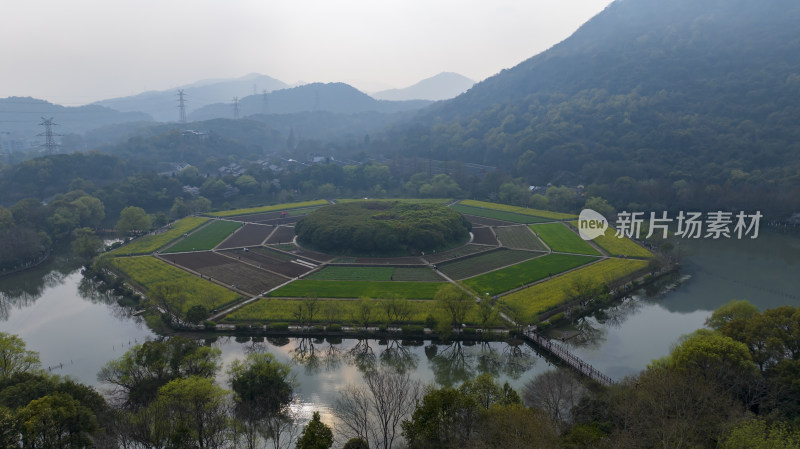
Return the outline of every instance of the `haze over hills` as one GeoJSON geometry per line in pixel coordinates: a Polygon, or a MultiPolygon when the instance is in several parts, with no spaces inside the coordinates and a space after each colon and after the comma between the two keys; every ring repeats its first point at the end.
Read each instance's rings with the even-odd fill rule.
{"type": "Polygon", "coordinates": [[[789,0],[674,0],[617,0],[558,45],[478,84],[462,95],[424,110],[411,125],[397,128],[387,136],[398,152],[427,155],[432,147],[434,158],[500,163],[531,184],[552,182],[597,183],[599,192],[625,206],[647,198],[656,205],[688,203],[707,208],[736,204],[757,208],[766,201],[781,204],[785,212],[800,210],[800,106],[800,26],[800,3],[789,0]]]}
{"type": "Polygon", "coordinates": [[[77,107],[69,107],[53,104],[43,100],[26,97],[11,97],[0,99],[0,132],[3,132],[3,140],[10,141],[28,142],[42,140],[37,134],[44,133],[44,127],[40,126],[43,117],[47,118],[54,117],[54,122],[58,125],[53,131],[58,134],[82,133],[88,130],[107,125],[128,122],[146,122],[154,120],[148,114],[140,112],[121,112],[105,107],[97,105],[89,105],[77,107]]]}
{"type": "Polygon", "coordinates": [[[398,101],[419,99],[435,101],[450,99],[466,91],[475,84],[475,81],[456,73],[448,72],[444,72],[423,80],[409,87],[398,89],[390,89],[376,92],[371,96],[377,99],[398,101]]]}
{"type": "Polygon", "coordinates": [[[224,101],[229,101],[235,97],[243,97],[265,91],[270,92],[274,90],[287,88],[288,84],[268,76],[259,74],[251,74],[236,79],[214,80],[205,80],[167,90],[145,92],[137,95],[104,100],[94,103],[121,111],[141,111],[151,115],[156,121],[175,122],[179,119],[177,91],[182,88],[185,94],[187,115],[203,106],[224,101]]]}
{"type": "MultiPolygon", "coordinates": [[[[409,101],[395,101],[377,100],[349,85],[342,83],[312,83],[288,89],[282,89],[266,94],[248,96],[240,99],[238,107],[240,117],[256,114],[288,114],[312,111],[322,111],[346,114],[350,114],[373,111],[383,113],[392,113],[419,109],[430,104],[430,101],[421,100],[409,101]]],[[[200,108],[188,116],[193,121],[206,120],[216,118],[233,118],[234,114],[233,104],[229,101],[224,103],[217,103],[200,108]]]]}

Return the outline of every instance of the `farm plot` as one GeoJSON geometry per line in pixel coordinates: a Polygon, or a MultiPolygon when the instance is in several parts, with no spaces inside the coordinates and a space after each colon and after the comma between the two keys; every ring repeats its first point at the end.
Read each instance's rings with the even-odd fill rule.
{"type": "Polygon", "coordinates": [[[314,261],[325,262],[333,260],[336,256],[319,252],[312,251],[304,248],[300,248],[292,244],[291,247],[286,244],[281,245],[279,244],[271,246],[274,248],[283,250],[297,256],[314,261]]]}
{"type": "Polygon", "coordinates": [[[295,231],[293,226],[278,226],[273,233],[266,242],[268,244],[278,244],[292,242],[295,235],[295,231]]]}
{"type": "Polygon", "coordinates": [[[482,245],[469,244],[464,246],[454,249],[434,254],[430,254],[423,257],[430,263],[436,263],[436,264],[457,259],[474,254],[491,250],[493,248],[482,245]]]}
{"type": "Polygon", "coordinates": [[[341,280],[376,281],[388,281],[392,280],[392,275],[395,267],[370,267],[348,266],[328,266],[306,277],[306,279],[317,280],[341,280]]]}
{"type": "Polygon", "coordinates": [[[191,234],[187,237],[163,251],[165,253],[210,250],[229,236],[236,230],[240,228],[242,224],[238,222],[221,220],[217,220],[210,223],[191,234]]]}
{"type": "Polygon", "coordinates": [[[273,226],[249,223],[245,223],[243,226],[227,239],[218,245],[218,248],[223,249],[244,247],[261,245],[271,233],[274,228],[273,226]]]}
{"type": "Polygon", "coordinates": [[[482,217],[474,216],[475,215],[461,214],[474,226],[506,226],[520,224],[513,222],[505,221],[482,217]]]}
{"type": "Polygon", "coordinates": [[[472,229],[473,238],[471,243],[476,244],[488,245],[493,246],[498,246],[499,244],[491,228],[487,227],[476,227],[472,229]]]}
{"type": "Polygon", "coordinates": [[[565,225],[561,223],[551,223],[547,224],[532,225],[531,228],[554,252],[561,252],[594,255],[601,255],[598,251],[585,241],[577,234],[565,225]]]}
{"type": "Polygon", "coordinates": [[[427,267],[414,268],[406,267],[396,267],[392,275],[392,281],[416,281],[439,282],[443,281],[443,278],[435,271],[427,267]]]}
{"type": "MultiPolygon", "coordinates": [[[[292,323],[297,321],[297,310],[306,302],[302,299],[262,298],[235,311],[224,318],[224,322],[277,322],[292,323]]],[[[360,306],[359,301],[335,300],[318,300],[319,312],[314,316],[313,323],[326,323],[330,320],[344,324],[352,325],[356,324],[360,306]]],[[[440,312],[433,301],[413,300],[409,302],[411,313],[406,324],[424,324],[426,319],[430,315],[436,316],[440,312]]],[[[387,322],[381,300],[372,300],[370,311],[371,320],[376,324],[387,322]]],[[[474,309],[467,317],[467,323],[472,324],[479,323],[477,315],[474,309]]]]}
{"type": "Polygon", "coordinates": [[[501,302],[507,307],[515,311],[525,323],[535,322],[540,314],[557,307],[570,299],[567,293],[577,280],[590,280],[596,283],[611,283],[615,280],[628,276],[647,267],[648,262],[643,260],[610,258],[602,260],[588,266],[565,274],[543,283],[536,284],[528,288],[501,297],[501,302]]]}
{"type": "Polygon", "coordinates": [[[213,252],[203,252],[201,253],[186,253],[167,255],[162,257],[179,265],[190,269],[221,283],[253,295],[275,287],[287,281],[287,278],[266,271],[213,252]]]}
{"type": "Polygon", "coordinates": [[[125,255],[146,254],[151,253],[177,239],[208,221],[208,218],[200,217],[186,217],[170,225],[170,229],[161,233],[145,236],[138,239],[113,251],[112,254],[119,255],[125,255]]]}
{"type": "Polygon", "coordinates": [[[503,226],[501,227],[495,227],[494,230],[500,243],[505,247],[516,249],[525,249],[539,251],[548,251],[547,247],[536,237],[529,227],[525,226],[503,226]]]}
{"type": "Polygon", "coordinates": [[[281,217],[273,219],[261,220],[254,223],[263,224],[276,226],[285,225],[292,225],[302,219],[305,216],[291,216],[287,215],[286,217],[281,217]]]}
{"type": "Polygon", "coordinates": [[[227,250],[222,253],[230,256],[235,259],[246,261],[260,268],[270,271],[292,278],[300,276],[314,268],[317,264],[286,254],[260,247],[255,247],[251,248],[227,250]]]}
{"type": "Polygon", "coordinates": [[[546,278],[553,275],[567,271],[597,260],[597,258],[589,256],[580,256],[564,254],[550,254],[468,279],[463,282],[479,294],[487,293],[494,295],[514,289],[546,278]]]}
{"type": "Polygon", "coordinates": [[[315,200],[313,201],[297,202],[250,208],[216,212],[208,215],[219,217],[229,217],[254,214],[273,211],[287,211],[290,209],[303,208],[313,206],[319,206],[329,204],[327,200],[315,200]]]}
{"type": "Polygon", "coordinates": [[[185,300],[181,305],[181,310],[185,312],[195,305],[201,305],[209,309],[215,308],[235,301],[241,297],[237,293],[181,270],[153,257],[147,256],[135,257],[117,258],[112,261],[114,267],[125,275],[128,279],[151,294],[163,286],[175,287],[184,294],[185,300]]]}
{"type": "Polygon", "coordinates": [[[422,265],[424,264],[419,257],[404,257],[382,258],[359,258],[361,257],[355,259],[355,263],[362,264],[387,265],[422,265]]]}
{"type": "Polygon", "coordinates": [[[539,223],[541,222],[552,221],[551,219],[541,218],[529,215],[520,214],[511,212],[463,205],[464,204],[458,204],[451,206],[451,208],[463,214],[470,215],[508,222],[524,224],[539,223]]]}
{"type": "MultiPolygon", "coordinates": [[[[613,228],[609,227],[604,234],[592,240],[596,244],[611,255],[644,258],[649,258],[654,256],[651,252],[625,237],[620,238],[616,237],[616,232],[613,228]]],[[[569,223],[577,229],[578,223],[576,220],[569,223]]]]}
{"type": "Polygon", "coordinates": [[[463,279],[481,274],[493,270],[518,263],[541,255],[541,253],[519,250],[512,250],[501,248],[496,250],[467,257],[440,265],[438,269],[448,276],[454,279],[463,279]]]}
{"type": "Polygon", "coordinates": [[[466,206],[498,210],[521,214],[525,215],[529,215],[549,220],[546,221],[574,219],[578,217],[576,215],[528,208],[473,200],[462,200],[459,204],[466,206]]]}
{"type": "Polygon", "coordinates": [[[302,298],[307,297],[330,298],[359,298],[363,297],[374,298],[382,298],[397,297],[411,299],[431,299],[435,296],[437,289],[444,283],[434,282],[406,282],[384,281],[333,281],[300,279],[270,293],[269,297],[287,297],[302,298]]]}

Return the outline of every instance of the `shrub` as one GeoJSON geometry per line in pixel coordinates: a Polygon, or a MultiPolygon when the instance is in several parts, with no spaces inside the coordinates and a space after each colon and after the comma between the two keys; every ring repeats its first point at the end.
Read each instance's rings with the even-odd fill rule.
{"type": "Polygon", "coordinates": [[[367,442],[360,438],[353,438],[348,440],[343,447],[343,449],[369,449],[367,442]]]}
{"type": "Polygon", "coordinates": [[[276,331],[288,331],[289,327],[289,323],[274,323],[269,326],[270,331],[271,330],[276,331]]]}
{"type": "Polygon", "coordinates": [[[342,331],[342,326],[338,324],[333,324],[327,327],[328,332],[329,331],[334,332],[338,332],[342,331]]]}
{"type": "Polygon", "coordinates": [[[212,321],[209,320],[204,322],[204,325],[206,329],[215,329],[216,327],[216,323],[213,321],[212,321]]]}
{"type": "Polygon", "coordinates": [[[402,332],[406,334],[414,334],[423,333],[424,331],[424,326],[411,325],[409,326],[405,326],[401,328],[402,332]]]}

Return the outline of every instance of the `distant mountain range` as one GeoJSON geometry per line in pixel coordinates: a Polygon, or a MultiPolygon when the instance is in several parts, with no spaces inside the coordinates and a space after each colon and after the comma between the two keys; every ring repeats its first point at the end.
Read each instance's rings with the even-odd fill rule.
{"type": "MultiPolygon", "coordinates": [[[[432,103],[426,100],[398,101],[377,100],[347,84],[341,83],[312,83],[297,87],[278,90],[265,94],[248,96],[240,99],[238,105],[238,113],[240,117],[257,114],[290,114],[302,112],[319,111],[347,114],[367,112],[392,113],[419,109],[432,103]]],[[[215,118],[234,118],[234,105],[229,101],[205,106],[191,113],[189,117],[191,121],[209,120],[215,118]]]]}
{"type": "Polygon", "coordinates": [[[183,89],[185,96],[185,105],[187,116],[192,112],[207,105],[222,102],[228,102],[235,97],[241,98],[265,91],[270,92],[274,90],[288,88],[288,84],[268,76],[259,74],[251,74],[240,78],[227,80],[206,80],[168,90],[146,92],[136,95],[99,101],[94,104],[111,108],[120,111],[138,111],[148,113],[155,121],[170,122],[175,122],[179,121],[178,96],[178,90],[183,89]]]}
{"type": "Polygon", "coordinates": [[[411,86],[400,89],[392,89],[380,91],[372,94],[372,97],[382,100],[404,101],[405,100],[419,100],[417,99],[436,101],[450,99],[465,92],[475,84],[475,81],[456,73],[448,72],[444,72],[423,80],[411,86]]]}

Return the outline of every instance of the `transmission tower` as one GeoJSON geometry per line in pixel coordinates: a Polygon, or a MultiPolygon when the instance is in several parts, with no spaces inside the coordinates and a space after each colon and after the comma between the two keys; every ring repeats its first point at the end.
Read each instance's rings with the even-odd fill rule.
{"type": "Polygon", "coordinates": [[[186,114],[185,105],[186,101],[184,97],[186,95],[182,89],[178,90],[178,94],[179,100],[178,98],[179,106],[178,104],[179,112],[179,123],[186,123],[186,114]]]}
{"type": "Polygon", "coordinates": [[[238,97],[234,97],[233,101],[233,105],[234,119],[239,119],[239,101],[238,97]]]}
{"type": "Polygon", "coordinates": [[[262,94],[262,113],[267,114],[269,110],[268,99],[267,91],[263,89],[262,94]]]}
{"type": "Polygon", "coordinates": [[[58,150],[59,146],[55,141],[55,136],[61,136],[60,134],[54,133],[52,127],[58,125],[54,123],[52,117],[48,119],[42,117],[43,122],[38,125],[45,126],[45,132],[37,135],[45,137],[45,143],[42,145],[45,149],[47,154],[54,154],[58,150]]]}

